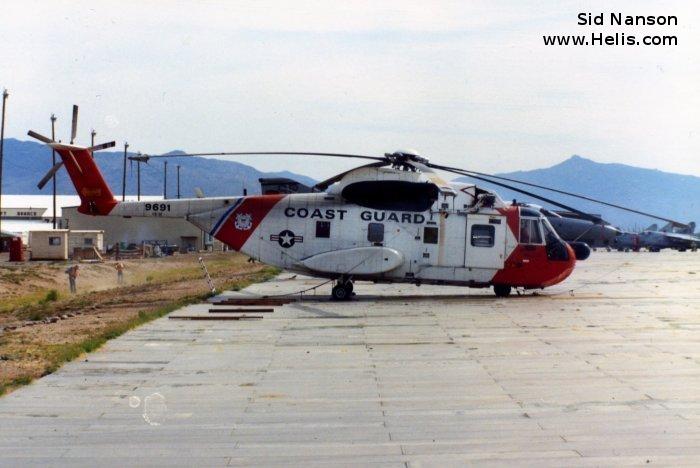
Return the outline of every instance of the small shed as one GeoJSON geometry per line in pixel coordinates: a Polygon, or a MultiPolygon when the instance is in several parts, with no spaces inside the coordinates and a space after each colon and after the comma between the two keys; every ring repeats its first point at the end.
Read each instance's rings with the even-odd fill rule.
{"type": "Polygon", "coordinates": [[[104,230],[70,230],[68,235],[69,251],[72,255],[76,248],[81,249],[90,249],[95,248],[99,253],[104,253],[104,230]]]}
{"type": "Polygon", "coordinates": [[[29,231],[29,248],[31,252],[31,260],[67,260],[69,251],[69,230],[62,230],[29,231]]]}
{"type": "Polygon", "coordinates": [[[16,234],[6,231],[4,231],[0,230],[0,252],[5,252],[9,251],[11,239],[18,236],[16,234]]]}

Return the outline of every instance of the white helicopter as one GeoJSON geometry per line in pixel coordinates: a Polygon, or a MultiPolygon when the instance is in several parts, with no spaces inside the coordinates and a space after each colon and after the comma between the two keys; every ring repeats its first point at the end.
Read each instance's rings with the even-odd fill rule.
{"type": "MultiPolygon", "coordinates": [[[[74,106],[71,144],[62,144],[30,130],[29,135],[47,144],[62,158],[39,183],[40,189],[64,164],[81,200],[80,213],[97,216],[184,218],[232,248],[260,261],[286,270],[335,280],[331,298],[341,300],[352,297],[354,280],[455,285],[477,288],[493,287],[496,296],[507,297],[513,288],[540,289],[559,283],[571,274],[577,261],[588,257],[591,249],[584,243],[564,242],[541,211],[516,203],[506,203],[495,193],[472,184],[446,182],[433,171],[443,170],[495,183],[548,202],[597,222],[602,220],[552,200],[485,178],[486,174],[433,164],[413,152],[403,151],[377,156],[306,152],[242,152],[181,154],[176,157],[261,154],[348,157],[372,160],[369,164],[342,173],[316,185],[311,193],[302,193],[124,202],[116,200],[94,161],[91,152],[114,146],[114,142],[88,147],[74,146],[78,108],[74,106]]],[[[155,157],[173,157],[141,155],[131,158],[142,162],[155,157]]]]}

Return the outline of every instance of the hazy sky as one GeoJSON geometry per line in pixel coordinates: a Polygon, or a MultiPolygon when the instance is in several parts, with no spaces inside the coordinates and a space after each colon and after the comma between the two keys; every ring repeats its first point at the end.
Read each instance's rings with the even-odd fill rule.
{"type": "MultiPolygon", "coordinates": [[[[105,1],[37,2],[4,0],[0,9],[0,86],[10,90],[6,136],[25,139],[28,128],[48,132],[50,112],[58,115],[59,137],[68,139],[71,104],[80,104],[79,138],[86,143],[93,126],[100,140],[130,141],[131,149],[153,154],[179,148],[187,151],[304,150],[380,154],[402,148],[415,148],[435,162],[493,172],[549,166],[575,153],[602,162],[618,162],[690,174],[700,174],[700,11],[695,1],[616,2],[588,1],[533,1],[381,2],[281,1],[189,2],[105,1]],[[597,32],[636,34],[670,34],[678,36],[678,47],[599,46],[595,47],[547,47],[542,44],[542,34],[588,34],[597,32]],[[578,12],[678,15],[678,27],[586,27],[576,25],[578,12]]],[[[265,170],[288,169],[321,179],[358,162],[340,160],[258,157],[241,160],[265,170]]]]}

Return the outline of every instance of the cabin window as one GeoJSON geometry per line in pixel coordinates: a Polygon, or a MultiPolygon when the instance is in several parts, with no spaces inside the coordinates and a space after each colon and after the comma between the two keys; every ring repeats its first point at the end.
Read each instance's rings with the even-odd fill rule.
{"type": "Polygon", "coordinates": [[[329,238],[330,236],[330,229],[331,223],[328,221],[316,221],[316,237],[319,238],[329,238]]]}
{"type": "Polygon", "coordinates": [[[520,223],[520,243],[525,244],[542,244],[542,238],[538,219],[521,218],[520,223]]]}
{"type": "Polygon", "coordinates": [[[51,246],[60,246],[61,244],[61,238],[59,237],[53,237],[53,236],[48,238],[49,244],[51,246]]]}
{"type": "Polygon", "coordinates": [[[471,231],[471,245],[477,247],[493,247],[495,240],[495,227],[491,225],[473,225],[471,231]]]}
{"type": "Polygon", "coordinates": [[[424,229],[424,233],[423,237],[424,243],[429,244],[437,244],[438,242],[438,228],[436,227],[425,227],[424,229]]]}
{"type": "Polygon", "coordinates": [[[368,241],[375,243],[379,243],[383,242],[384,238],[384,225],[381,223],[369,223],[368,228],[368,241]]]}

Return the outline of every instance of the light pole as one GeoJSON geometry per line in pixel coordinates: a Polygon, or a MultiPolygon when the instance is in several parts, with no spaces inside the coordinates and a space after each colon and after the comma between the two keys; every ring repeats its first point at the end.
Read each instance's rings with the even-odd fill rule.
{"type": "MultiPolygon", "coordinates": [[[[96,132],[93,128],[91,131],[91,146],[94,146],[95,136],[96,136],[96,132]]],[[[92,157],[94,158],[94,152],[91,152],[92,157]]]]}
{"type": "Polygon", "coordinates": [[[122,201],[125,201],[126,175],[127,159],[127,150],[129,146],[129,145],[126,141],[124,144],[123,171],[122,186],[122,201]]]}
{"type": "Polygon", "coordinates": [[[177,198],[180,199],[180,165],[177,165],[177,198]]]}
{"type": "Polygon", "coordinates": [[[164,177],[163,194],[163,198],[166,199],[167,199],[167,166],[168,162],[166,161],[164,161],[164,177]]]}
{"type": "Polygon", "coordinates": [[[6,101],[9,95],[8,91],[5,89],[2,95],[2,117],[0,125],[0,234],[1,232],[2,204],[1,200],[2,194],[2,173],[3,163],[4,141],[5,112],[6,108],[6,101]]]}
{"type": "MultiPolygon", "coordinates": [[[[56,173],[54,173],[52,177],[52,192],[53,214],[52,221],[53,229],[56,229],[56,214],[57,208],[56,197],[57,193],[56,180],[56,173]]],[[[51,137],[55,142],[55,125],[56,117],[53,113],[50,118],[51,122],[51,137]]],[[[52,168],[56,163],[56,154],[54,149],[52,147],[52,168]]]]}

